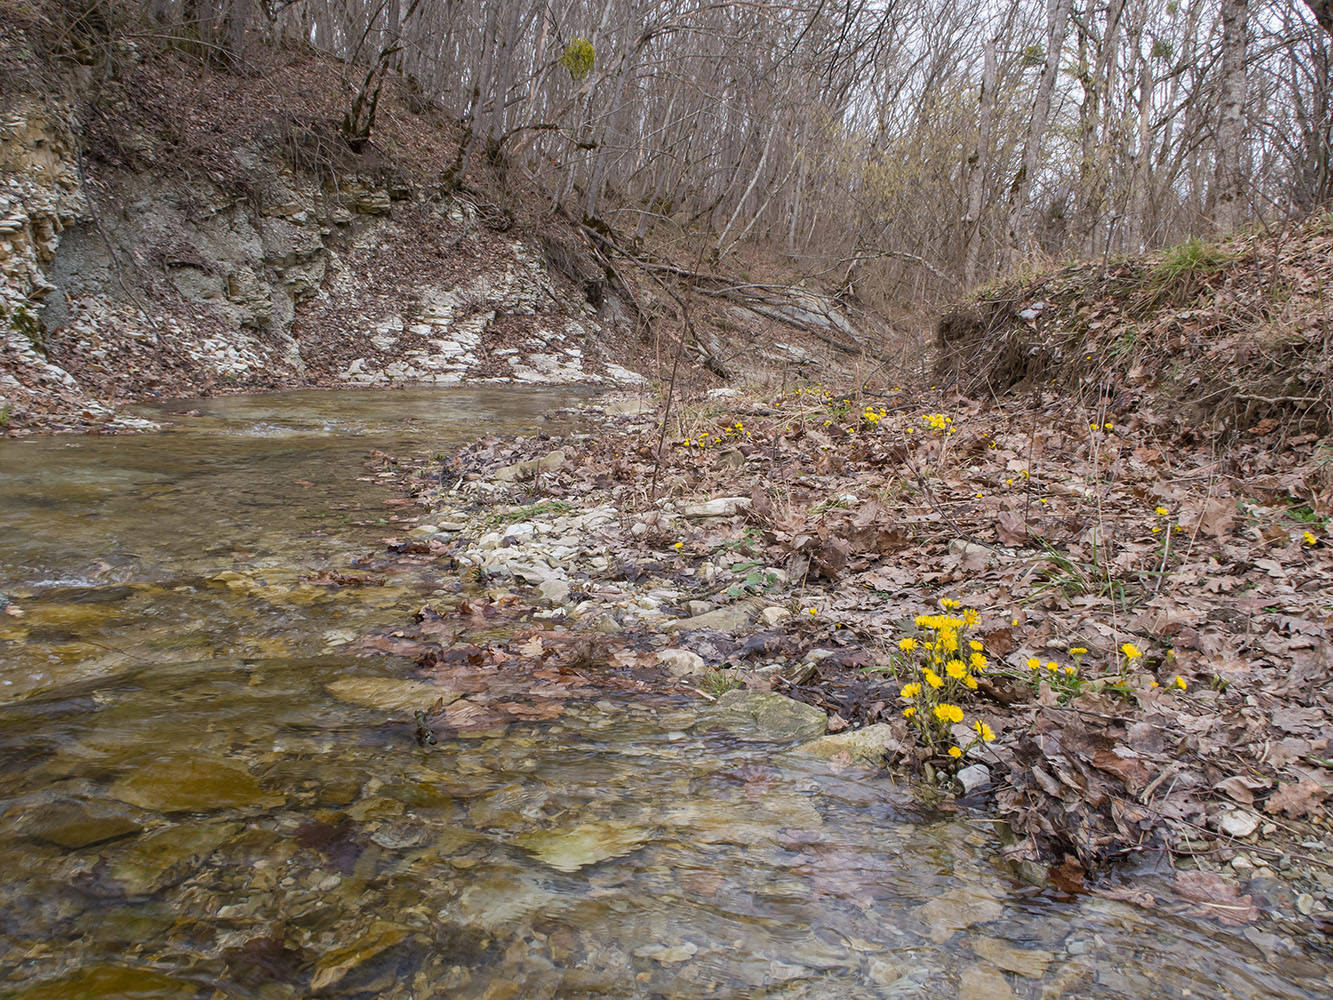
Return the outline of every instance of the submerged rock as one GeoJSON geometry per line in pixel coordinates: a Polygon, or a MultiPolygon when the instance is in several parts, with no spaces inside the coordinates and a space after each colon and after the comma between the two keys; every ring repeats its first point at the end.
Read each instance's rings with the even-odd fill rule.
{"type": "Polygon", "coordinates": [[[209,826],[195,825],[171,827],[138,839],[125,850],[108,859],[108,870],[129,896],[149,895],[186,878],[220,846],[240,830],[239,823],[209,826]]]}
{"type": "Polygon", "coordinates": [[[117,780],[108,791],[112,797],[157,812],[203,812],[234,808],[259,807],[267,808],[281,805],[285,800],[283,796],[264,790],[246,768],[223,758],[181,755],[160,758],[117,780]]]}
{"type": "Polygon", "coordinates": [[[381,677],[346,677],[326,684],[326,690],[339,701],[392,713],[409,713],[418,709],[427,710],[438,701],[448,704],[460,697],[458,692],[422,681],[381,677]]]}
{"type": "Polygon", "coordinates": [[[151,998],[170,997],[174,998],[198,996],[202,991],[199,985],[155,970],[114,965],[98,965],[80,969],[57,979],[37,984],[7,995],[12,1000],[89,1000],[113,997],[123,1000],[147,1000],[151,998]]]}
{"type": "Polygon", "coordinates": [[[560,871],[572,872],[593,864],[630,854],[649,840],[650,833],[647,829],[605,821],[581,824],[573,828],[531,832],[514,837],[514,842],[542,862],[560,871]]]}
{"type": "Polygon", "coordinates": [[[972,949],[978,956],[987,960],[999,969],[1031,978],[1040,978],[1044,976],[1054,956],[1048,951],[1018,948],[1006,941],[990,937],[975,937],[970,941],[972,949]]]}
{"type": "Polygon", "coordinates": [[[722,695],[711,713],[704,717],[705,722],[747,738],[777,741],[809,739],[822,735],[827,729],[827,717],[822,710],[772,692],[733,690],[722,695]]]}
{"type": "Polygon", "coordinates": [[[375,921],[363,935],[351,944],[327,953],[318,960],[310,985],[310,990],[316,992],[337,984],[352,972],[404,940],[410,932],[408,928],[382,921],[375,921]]]}
{"type": "Polygon", "coordinates": [[[34,806],[24,806],[12,811],[3,818],[7,827],[12,821],[14,830],[18,835],[48,842],[67,849],[81,848],[122,837],[140,830],[142,825],[124,806],[114,803],[73,800],[60,800],[34,806]]]}

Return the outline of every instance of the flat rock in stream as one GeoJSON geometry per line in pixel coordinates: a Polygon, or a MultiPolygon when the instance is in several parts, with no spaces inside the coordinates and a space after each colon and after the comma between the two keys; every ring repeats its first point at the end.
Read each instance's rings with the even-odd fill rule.
{"type": "Polygon", "coordinates": [[[362,936],[345,947],[336,949],[322,956],[317,963],[310,985],[311,991],[317,992],[341,982],[347,975],[403,941],[410,933],[409,928],[382,921],[375,921],[362,936]]]}
{"type": "Polygon", "coordinates": [[[630,854],[649,840],[651,831],[641,828],[607,821],[585,823],[572,828],[537,831],[521,834],[513,839],[516,844],[544,863],[562,872],[573,872],[590,865],[630,854]]]}
{"type": "Polygon", "coordinates": [[[235,823],[216,825],[187,825],[170,827],[138,839],[126,849],[111,856],[107,863],[108,871],[129,896],[149,895],[186,878],[220,846],[240,830],[241,826],[235,823]]]}
{"type": "Polygon", "coordinates": [[[787,741],[809,739],[822,735],[827,730],[827,716],[822,710],[772,692],[744,690],[734,690],[723,693],[714,707],[700,721],[706,727],[723,729],[745,738],[775,741],[787,741]]]}
{"type": "Polygon", "coordinates": [[[108,998],[189,997],[198,996],[203,990],[198,984],[146,968],[135,968],[110,964],[86,966],[60,978],[22,988],[16,993],[5,994],[12,1000],[81,1000],[85,998],[108,998]]]}
{"type": "Polygon", "coordinates": [[[328,683],[325,688],[331,695],[340,701],[386,712],[409,714],[418,709],[427,711],[440,699],[447,705],[458,699],[459,692],[417,680],[380,677],[347,677],[328,683]]]}
{"type": "Polygon", "coordinates": [[[830,760],[846,753],[854,762],[880,768],[886,763],[889,753],[899,745],[890,725],[886,723],[878,723],[861,729],[824,736],[801,745],[800,750],[809,755],[830,760]]]}
{"type": "Polygon", "coordinates": [[[261,807],[266,808],[281,805],[285,800],[283,796],[266,791],[244,767],[225,758],[182,755],[158,758],[116,781],[108,791],[112,797],[156,812],[204,812],[235,808],[261,807]]]}
{"type": "Polygon", "coordinates": [[[4,817],[4,826],[9,827],[13,823],[12,831],[19,835],[47,842],[69,849],[76,849],[115,839],[141,830],[142,824],[123,804],[69,799],[16,808],[4,817]]]}

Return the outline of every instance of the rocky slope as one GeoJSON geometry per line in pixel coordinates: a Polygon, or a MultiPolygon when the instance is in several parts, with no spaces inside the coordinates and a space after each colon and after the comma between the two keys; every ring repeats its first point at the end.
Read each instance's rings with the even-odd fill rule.
{"type": "Polygon", "coordinates": [[[519,219],[478,192],[443,192],[427,168],[438,156],[328,154],[323,159],[302,153],[328,137],[312,113],[278,140],[276,111],[210,91],[210,81],[183,77],[182,65],[128,54],[119,63],[117,86],[90,112],[82,77],[66,78],[64,92],[9,94],[0,132],[0,422],[8,430],[135,426],[115,410],[125,400],[242,388],[478,380],[537,382],[637,381],[628,310],[604,286],[573,231],[546,220],[519,219]],[[263,127],[237,131],[232,121],[241,115],[263,127]]]}

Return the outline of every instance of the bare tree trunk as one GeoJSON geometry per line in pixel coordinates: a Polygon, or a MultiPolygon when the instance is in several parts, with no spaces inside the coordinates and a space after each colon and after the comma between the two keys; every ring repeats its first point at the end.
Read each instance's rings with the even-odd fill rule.
{"type": "Polygon", "coordinates": [[[1029,209],[1029,201],[1041,155],[1042,145],[1049,122],[1050,111],[1072,0],[1049,0],[1047,42],[1043,68],[1027,133],[1022,163],[1011,187],[1011,198],[1008,234],[1011,253],[1017,256],[1027,243],[1027,233],[1023,232],[1023,218],[1029,209]]]}
{"type": "Polygon", "coordinates": [[[1245,178],[1242,168],[1245,105],[1247,86],[1246,64],[1248,48],[1248,0],[1222,0],[1222,73],[1219,99],[1220,115],[1217,137],[1216,196],[1213,215],[1217,227],[1224,232],[1237,228],[1245,216],[1247,207],[1245,178]]]}
{"type": "Polygon", "coordinates": [[[983,53],[983,70],[979,102],[977,143],[968,164],[969,171],[967,213],[964,222],[967,234],[963,271],[964,282],[969,288],[976,283],[981,250],[981,222],[987,157],[991,155],[997,71],[997,39],[993,38],[986,42],[983,53]]]}

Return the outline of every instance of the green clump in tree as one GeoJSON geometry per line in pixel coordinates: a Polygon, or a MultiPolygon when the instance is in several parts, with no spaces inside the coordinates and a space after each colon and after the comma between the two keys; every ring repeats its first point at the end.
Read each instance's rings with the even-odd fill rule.
{"type": "Polygon", "coordinates": [[[595,65],[595,50],[593,44],[586,38],[580,36],[572,39],[566,47],[559,60],[560,64],[565,67],[570,74],[572,80],[578,82],[585,78],[595,65]]]}

